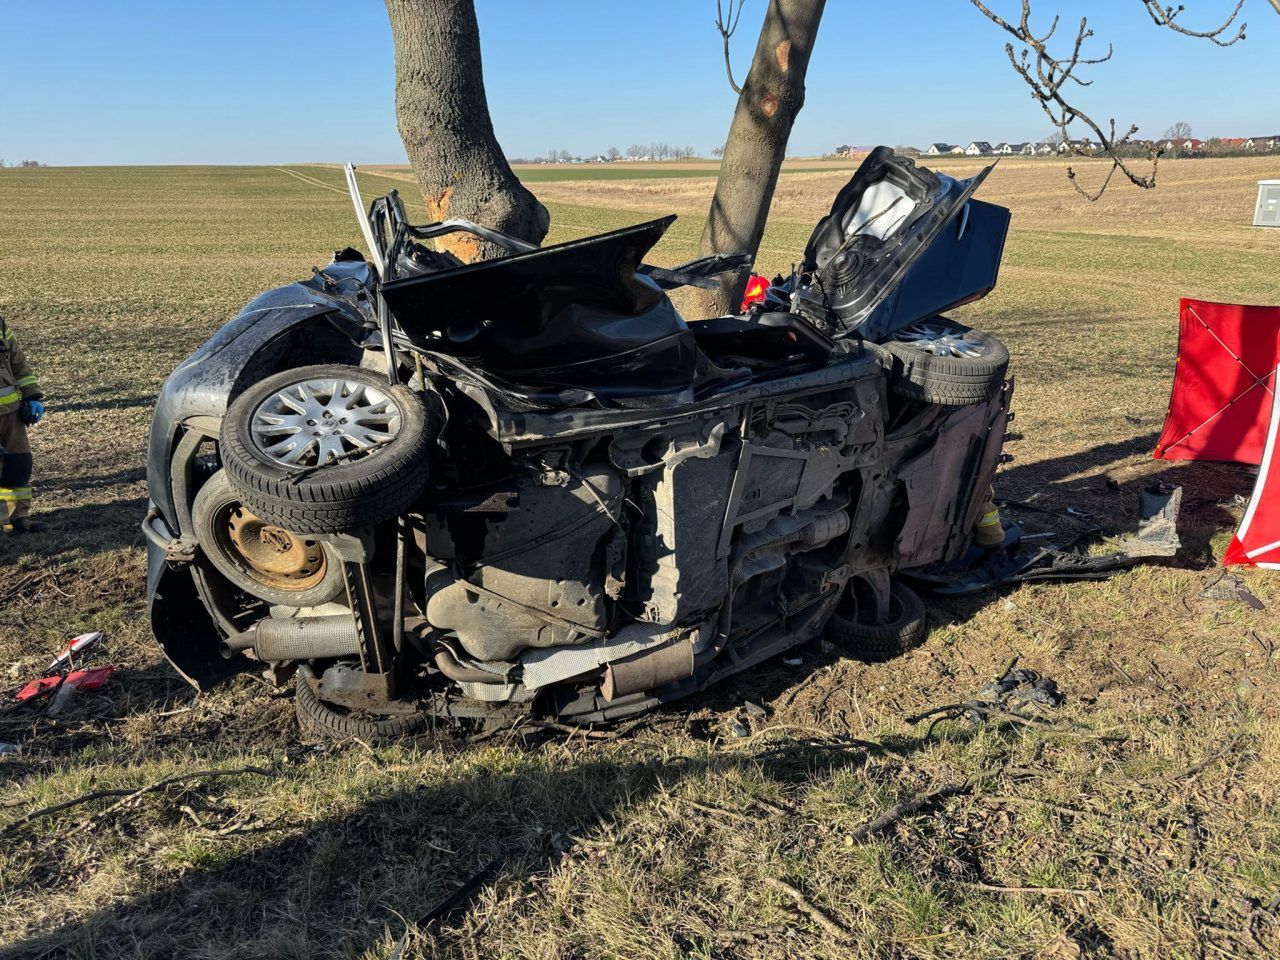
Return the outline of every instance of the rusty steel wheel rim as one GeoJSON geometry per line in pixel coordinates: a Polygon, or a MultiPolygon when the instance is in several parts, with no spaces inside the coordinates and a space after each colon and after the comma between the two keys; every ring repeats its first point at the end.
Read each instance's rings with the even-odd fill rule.
{"type": "Polygon", "coordinates": [[[274,588],[301,592],[316,586],[324,579],[327,571],[327,556],[318,541],[296,534],[263,520],[241,505],[231,504],[228,510],[225,523],[218,525],[220,534],[225,533],[224,552],[236,560],[238,565],[257,580],[274,588]]]}

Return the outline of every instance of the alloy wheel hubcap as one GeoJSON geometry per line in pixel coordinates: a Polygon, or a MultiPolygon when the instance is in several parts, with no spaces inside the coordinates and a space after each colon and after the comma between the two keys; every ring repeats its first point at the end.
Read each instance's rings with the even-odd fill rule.
{"type": "Polygon", "coordinates": [[[984,355],[985,347],[981,340],[970,331],[961,331],[940,324],[918,323],[904,328],[895,335],[895,340],[927,353],[939,356],[976,359],[984,355]]]}
{"type": "Polygon", "coordinates": [[[286,467],[312,467],[364,457],[394,438],[400,430],[402,420],[399,408],[388,394],[379,388],[339,377],[308,380],[289,385],[263,400],[251,414],[251,435],[260,452],[273,462],[286,467]]]}

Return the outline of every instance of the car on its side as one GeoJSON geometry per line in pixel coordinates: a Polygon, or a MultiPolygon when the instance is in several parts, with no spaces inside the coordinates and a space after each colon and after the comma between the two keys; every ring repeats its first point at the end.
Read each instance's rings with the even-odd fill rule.
{"type": "Polygon", "coordinates": [[[995,285],[1009,211],[972,198],[985,174],[960,182],[879,148],[870,155],[813,232],[801,265],[741,313],[686,322],[666,291],[748,266],[745,258],[721,255],[666,270],[643,262],[673,217],[541,249],[461,220],[414,227],[394,192],[358,210],[370,254],[345,249],[311,278],[260,295],[171,374],[158,401],[149,446],[149,608],[154,632],[174,667],[201,688],[256,664],[281,684],[294,680],[303,725],[339,736],[388,736],[449,719],[542,716],[578,723],[616,720],[687,695],[823,634],[858,656],[892,656],[925,635],[924,605],[896,574],[954,560],[965,552],[1000,455],[1012,391],[1006,349],[993,337],[945,318],[945,311],[985,295],[995,285]],[[424,242],[459,229],[506,248],[501,258],[466,265],[424,242]]]}

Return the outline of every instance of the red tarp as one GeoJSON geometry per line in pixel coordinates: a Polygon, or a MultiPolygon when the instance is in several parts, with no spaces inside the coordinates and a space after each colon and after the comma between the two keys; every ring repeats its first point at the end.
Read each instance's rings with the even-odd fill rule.
{"type": "Polygon", "coordinates": [[[1280,569],[1280,471],[1274,480],[1270,475],[1280,427],[1280,401],[1277,397],[1276,368],[1280,353],[1280,307],[1242,306],[1183,299],[1180,305],[1179,352],[1167,419],[1153,456],[1171,460],[1222,460],[1260,465],[1258,477],[1242,523],[1222,559],[1223,566],[1241,564],[1280,569]]]}
{"type": "Polygon", "coordinates": [[[1277,360],[1280,355],[1280,307],[1230,305],[1185,299],[1180,302],[1179,349],[1168,415],[1153,456],[1171,460],[1216,460],[1260,464],[1271,416],[1277,360]]]}
{"type": "Polygon", "coordinates": [[[1274,479],[1271,472],[1280,422],[1280,402],[1273,398],[1265,445],[1258,476],[1243,519],[1222,560],[1222,565],[1249,565],[1270,568],[1280,568],[1280,470],[1274,479]]]}

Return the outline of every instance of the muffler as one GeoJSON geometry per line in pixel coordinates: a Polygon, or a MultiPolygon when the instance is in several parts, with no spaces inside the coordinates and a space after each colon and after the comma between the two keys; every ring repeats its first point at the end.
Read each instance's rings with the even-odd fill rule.
{"type": "Polygon", "coordinates": [[[360,643],[353,617],[347,614],[289,619],[265,618],[247,631],[231,636],[220,645],[224,658],[251,649],[257,658],[267,662],[322,659],[353,655],[360,653],[360,643]]]}
{"type": "Polygon", "coordinates": [[[692,636],[688,636],[607,664],[601,690],[604,697],[611,701],[628,694],[645,691],[692,676],[694,672],[694,645],[692,636]]]}

